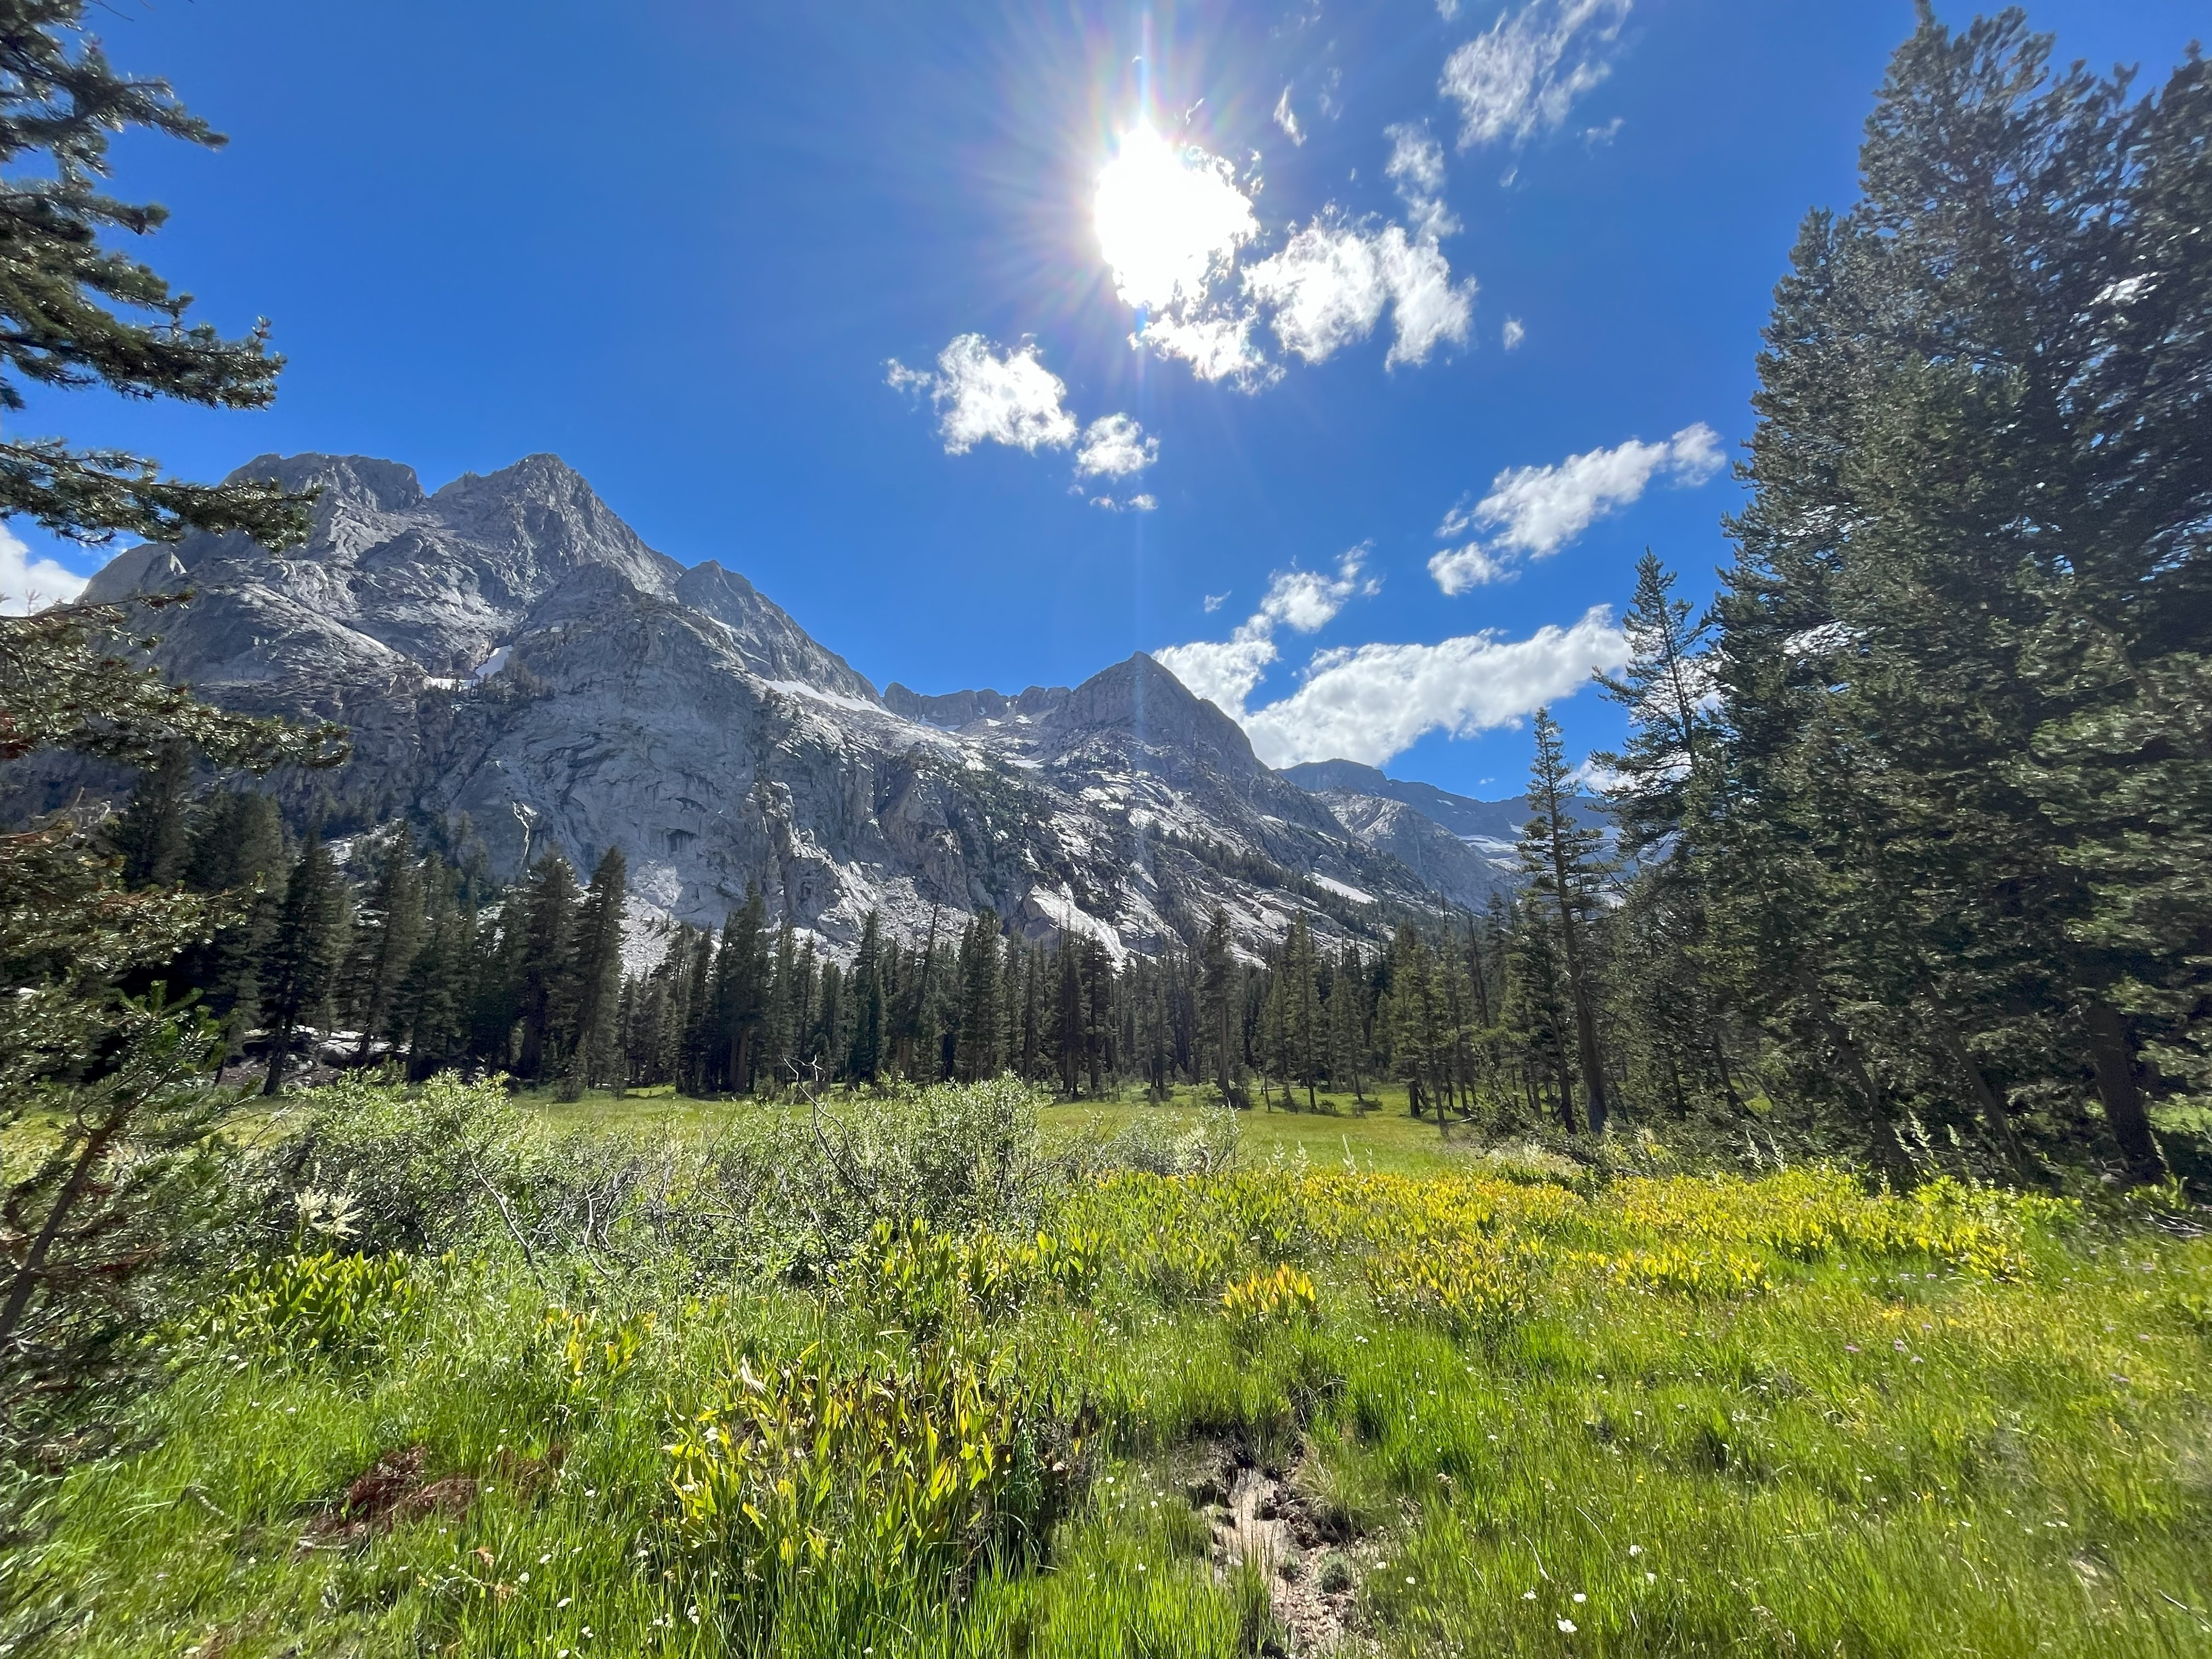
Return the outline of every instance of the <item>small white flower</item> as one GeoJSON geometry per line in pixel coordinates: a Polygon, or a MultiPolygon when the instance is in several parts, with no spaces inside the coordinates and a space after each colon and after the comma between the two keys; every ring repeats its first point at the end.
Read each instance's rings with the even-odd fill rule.
{"type": "Polygon", "coordinates": [[[1522,1592],[1522,1599],[1528,1601],[1534,1601],[1537,1599],[1537,1593],[1534,1589],[1522,1592]]]}
{"type": "Polygon", "coordinates": [[[1640,1545],[1632,1544],[1629,1547],[1628,1553],[1632,1558],[1640,1556],[1643,1553],[1643,1548],[1640,1545]]]}
{"type": "Polygon", "coordinates": [[[1583,1603],[1588,1600],[1585,1593],[1577,1592],[1571,1595],[1572,1601],[1578,1604],[1583,1603]]]}
{"type": "Polygon", "coordinates": [[[1560,1632],[1571,1634],[1577,1631],[1577,1625],[1570,1619],[1562,1617],[1557,1620],[1557,1627],[1560,1632]]]}

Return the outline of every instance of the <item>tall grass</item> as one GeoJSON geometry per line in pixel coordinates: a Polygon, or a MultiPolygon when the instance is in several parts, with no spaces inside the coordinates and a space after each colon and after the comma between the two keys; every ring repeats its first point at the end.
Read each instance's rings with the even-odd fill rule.
{"type": "Polygon", "coordinates": [[[71,1475],[52,1534],[6,1566],[9,1650],[209,1656],[309,1653],[1225,1656],[1343,1640],[1389,1654],[2147,1655],[2212,1651],[2212,1245],[2180,1209],[2150,1217],[1943,1182],[1893,1196],[1816,1169],[1755,1178],[1614,1177],[1480,1163],[1403,1176],[1281,1163],[1225,1169],[1220,1139],[1050,1145],[1017,1093],[917,1095],[765,1144],[538,1136],[492,1091],[441,1087],[422,1097],[336,1097],[240,1188],[265,1219],[263,1257],[164,1335],[172,1379],[138,1411],[136,1453],[71,1475]],[[1219,1503],[1236,1470],[1257,1470],[1291,1543],[1273,1566],[1224,1553],[1219,1503]],[[352,1238],[311,1233],[296,1189],[351,1199],[352,1238]]]}

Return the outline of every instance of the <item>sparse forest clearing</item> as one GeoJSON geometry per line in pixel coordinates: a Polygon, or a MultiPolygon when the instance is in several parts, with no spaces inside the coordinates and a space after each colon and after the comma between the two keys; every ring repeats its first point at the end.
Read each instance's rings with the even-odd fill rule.
{"type": "Polygon", "coordinates": [[[57,1527],[10,1586],[81,1654],[963,1654],[1532,1653],[2160,1654],[2212,1650],[2212,1244],[2144,1199],[2094,1208],[1936,1180],[1895,1198],[1814,1167],[1704,1179],[1416,1154],[1389,1119],[1279,1118],[1284,1146],[1316,1124],[1361,1165],[1270,1152],[1267,1115],[1241,1113],[1242,1152],[1192,1115],[1121,1107],[1115,1139],[1008,1083],[835,1104],[823,1114],[735,1112],[716,1131],[562,1134],[493,1089],[439,1082],[418,1097],[303,1097],[263,1158],[264,1226],[296,1239],[169,1335],[171,1375],[131,1421],[145,1449],[80,1470],[58,1494],[57,1527]]]}

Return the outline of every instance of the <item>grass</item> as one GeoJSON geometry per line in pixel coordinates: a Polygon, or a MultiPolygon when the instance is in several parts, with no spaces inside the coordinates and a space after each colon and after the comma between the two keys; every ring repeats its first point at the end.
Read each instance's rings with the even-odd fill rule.
{"type": "MultiPolygon", "coordinates": [[[[1401,1109],[1358,1120],[1248,1114],[1241,1169],[1205,1176],[1108,1175],[1047,1195],[1044,1232],[878,1228],[828,1284],[705,1267],[703,1251],[579,1252],[530,1264],[491,1227],[465,1249],[390,1271],[283,1266],[172,1333],[173,1380],[142,1407],[139,1452],[72,1475],[52,1536],[11,1581],[19,1606],[45,1607],[51,1647],[78,1655],[478,1654],[1218,1656],[1342,1645],[1383,1654],[2173,1655],[2212,1652],[2212,1244],[2178,1213],[2151,1220],[1942,1183],[1893,1199],[1815,1169],[1740,1177],[1552,1178],[1535,1163],[1442,1154],[1401,1109]],[[1272,1558],[1224,1548],[1222,1498],[1237,1479],[1264,1482],[1282,1540],[1272,1558]],[[360,1494],[381,1464],[400,1502],[360,1494]]],[[[780,1109],[667,1102],[526,1107],[548,1123],[617,1121],[659,1136],[781,1132],[780,1109]]],[[[1130,1103],[1043,1109],[1048,1137],[1166,1111],[1130,1103]]]]}
{"type": "MultiPolygon", "coordinates": [[[[1304,1158],[1316,1164],[1340,1165],[1350,1156],[1364,1169],[1398,1171],[1441,1168],[1477,1149],[1476,1132],[1455,1123],[1449,1136],[1441,1135],[1433,1120],[1412,1117],[1402,1084],[1369,1089],[1364,1107],[1347,1094],[1322,1095],[1318,1111],[1297,1110],[1255,1107],[1239,1115],[1246,1158],[1304,1158]]],[[[629,1131],[679,1135],[750,1134],[767,1127],[804,1122],[808,1109],[798,1103],[750,1099],[704,1099],[670,1093],[644,1095],[593,1090],[577,1101],[562,1102],[549,1089],[526,1091],[517,1098],[532,1117],[554,1131],[629,1131]]],[[[1200,1092],[1179,1085],[1164,1103],[1148,1100],[1139,1087],[1121,1088],[1108,1097],[1044,1104],[1038,1117],[1049,1139],[1066,1142],[1094,1131],[1110,1135],[1136,1124],[1189,1124],[1205,1109],[1200,1092]]]]}

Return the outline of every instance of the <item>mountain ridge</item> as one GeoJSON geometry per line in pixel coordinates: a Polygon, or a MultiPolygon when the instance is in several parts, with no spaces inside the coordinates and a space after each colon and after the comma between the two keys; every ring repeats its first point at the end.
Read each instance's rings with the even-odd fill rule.
{"type": "MultiPolygon", "coordinates": [[[[216,703],[252,712],[339,720],[354,732],[355,757],[338,774],[279,780],[288,805],[334,822],[411,817],[450,837],[473,836],[495,874],[510,878],[551,846],[587,867],[611,845],[626,848],[641,914],[714,925],[757,884],[775,912],[835,950],[848,949],[870,909],[904,938],[923,936],[945,914],[989,905],[1026,937],[1084,931],[1117,955],[1188,947],[1214,907],[1228,911],[1242,949],[1259,951],[1302,915],[1325,936],[1379,935],[1397,915],[1442,915],[1446,900],[1415,867],[1348,830],[1328,802],[1258,762],[1240,726],[1140,652],[1072,687],[923,697],[895,683],[883,693],[718,558],[688,567],[648,545],[556,456],[538,455],[426,492],[412,468],[371,456],[258,457],[232,475],[319,488],[307,544],[277,555],[238,536],[189,535],[172,547],[124,550],[94,579],[88,598],[192,588],[196,602],[167,613],[152,661],[216,703]]],[[[10,808],[35,811],[85,781],[49,772],[8,780],[10,808]]]]}

